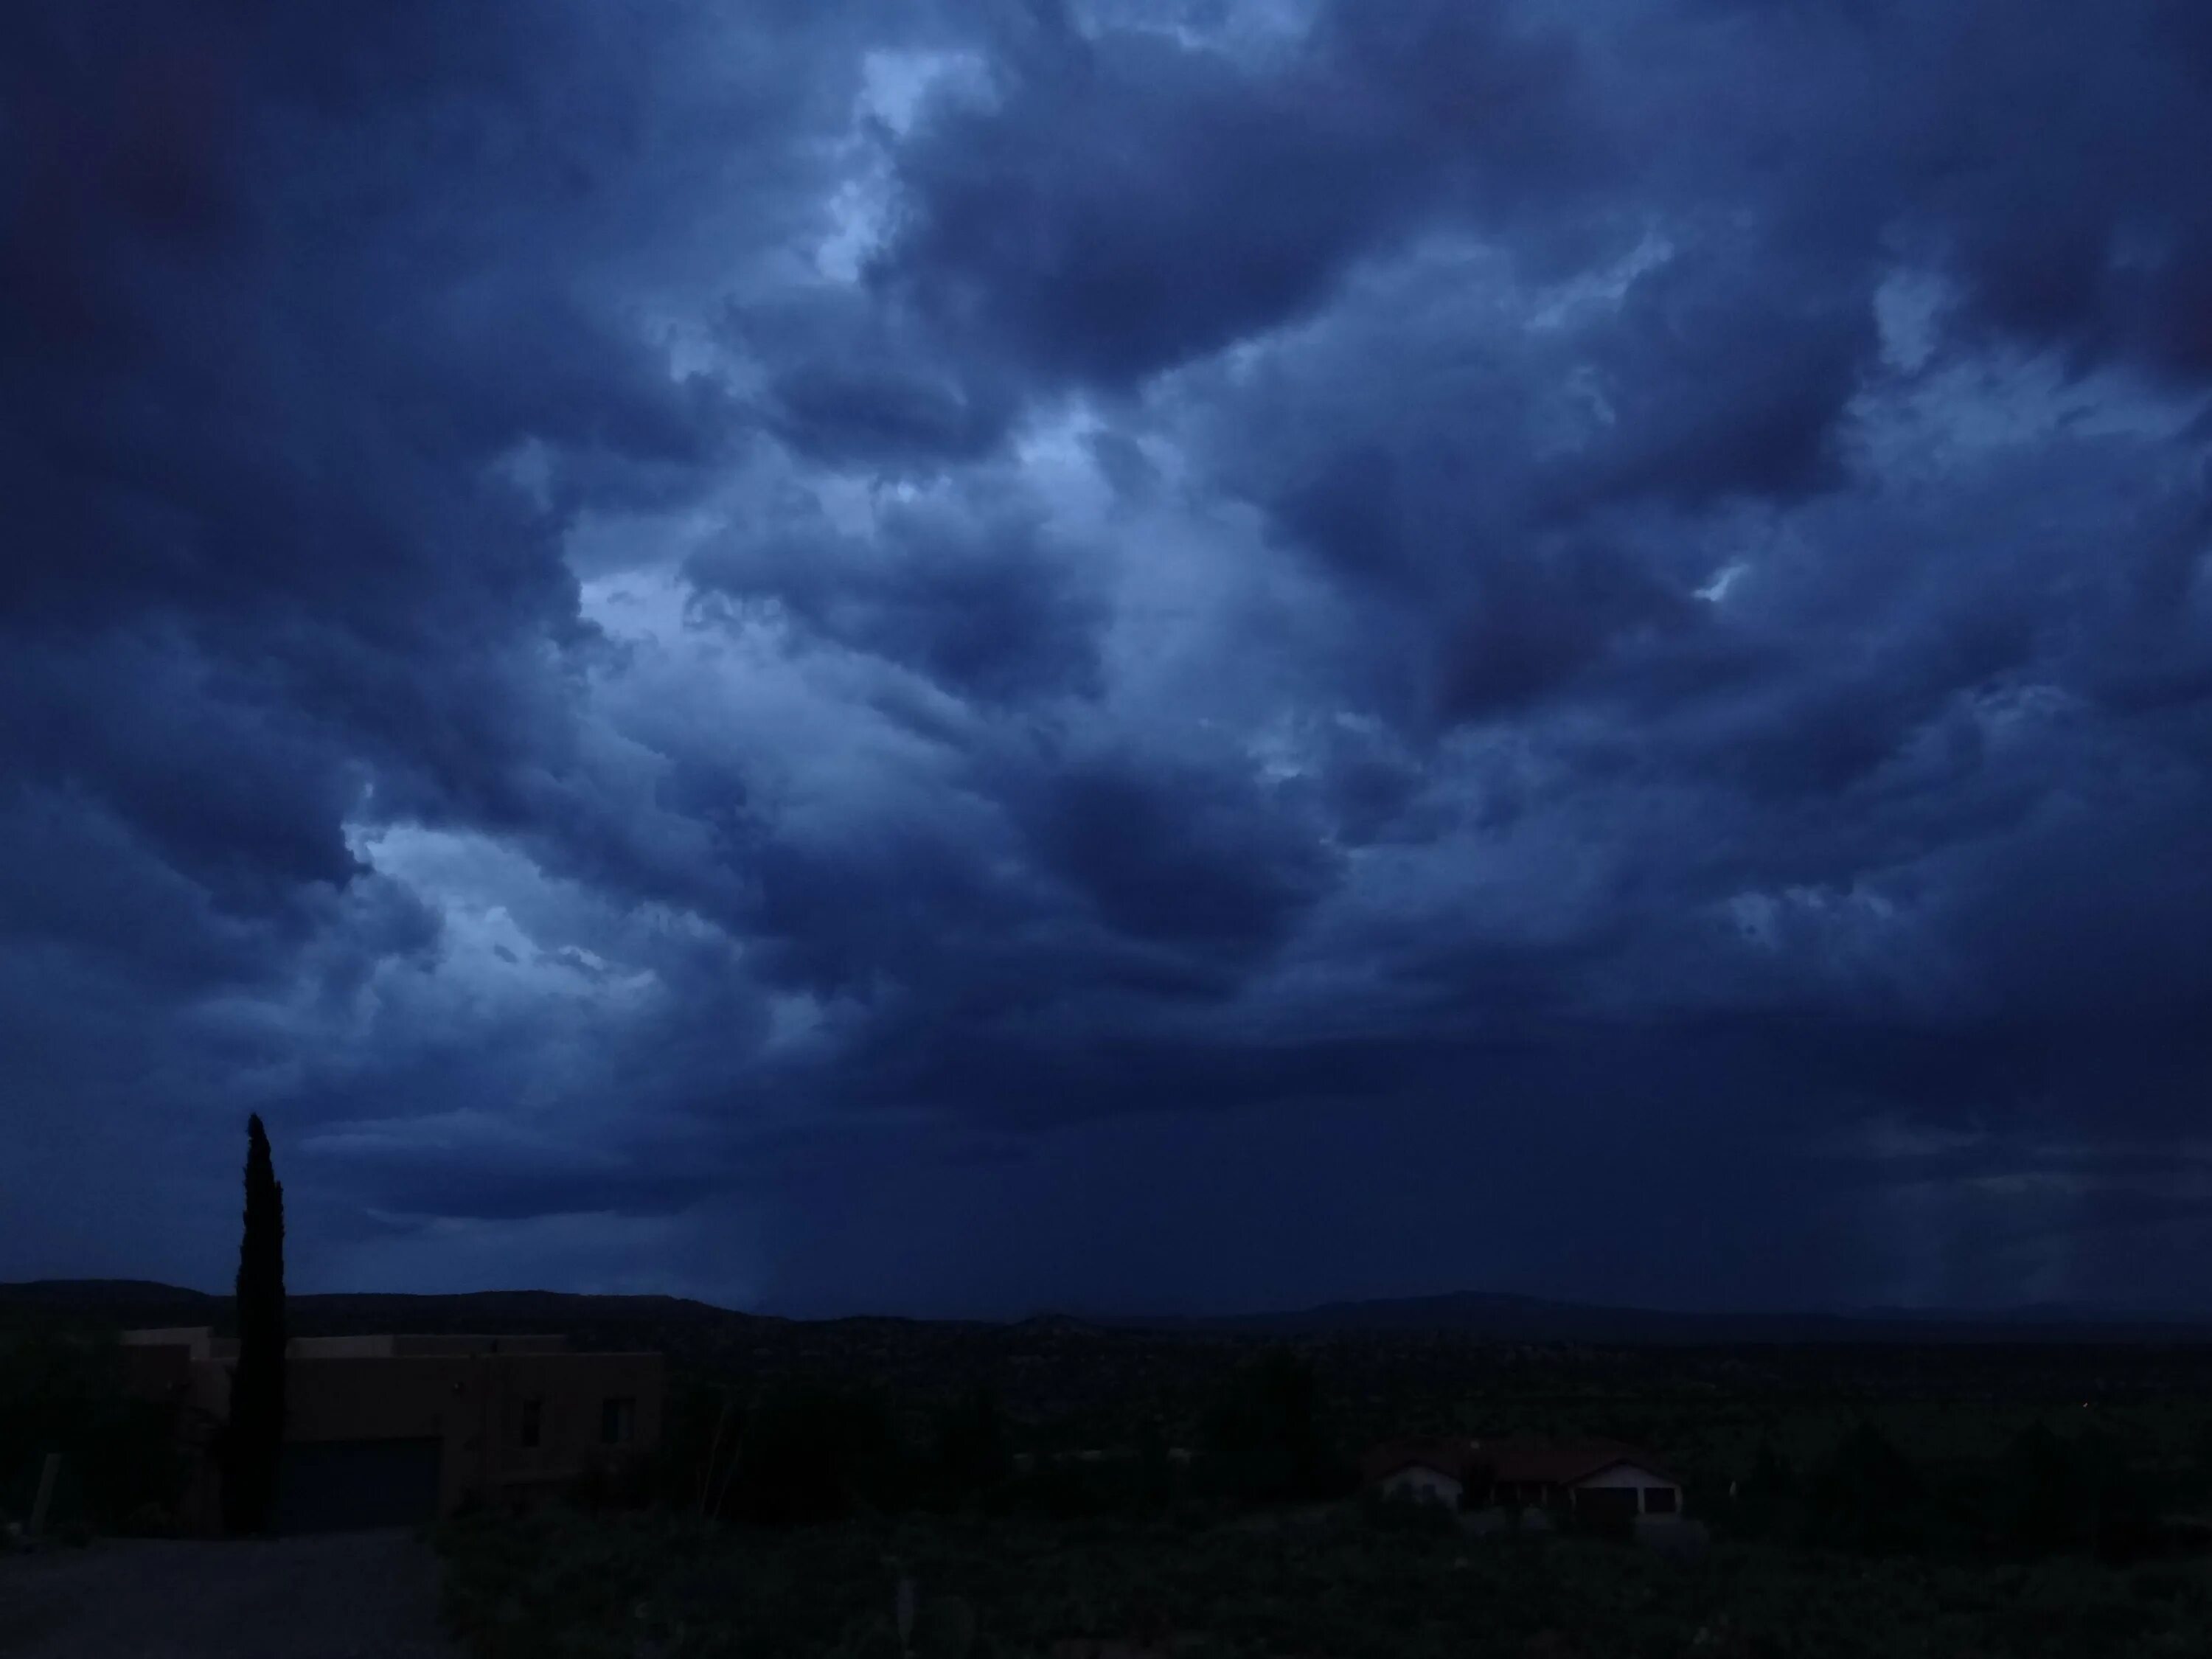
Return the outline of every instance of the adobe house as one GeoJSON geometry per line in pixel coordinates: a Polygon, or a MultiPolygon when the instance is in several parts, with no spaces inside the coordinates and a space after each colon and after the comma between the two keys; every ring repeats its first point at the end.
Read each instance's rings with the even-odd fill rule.
{"type": "MultiPolygon", "coordinates": [[[[544,1498],[590,1470],[616,1471],[649,1455],[660,1437],[665,1364],[659,1353],[571,1353],[561,1335],[386,1335],[292,1339],[286,1352],[287,1420],[275,1520],[277,1531],[301,1532],[418,1522],[453,1513],[470,1502],[518,1507],[544,1498]]],[[[190,1476],[184,1509],[188,1526],[208,1533],[220,1528],[220,1492],[212,1443],[227,1415],[236,1340],[215,1338],[207,1327],[123,1333],[125,1373],[134,1393],[175,1403],[190,1476]]]]}

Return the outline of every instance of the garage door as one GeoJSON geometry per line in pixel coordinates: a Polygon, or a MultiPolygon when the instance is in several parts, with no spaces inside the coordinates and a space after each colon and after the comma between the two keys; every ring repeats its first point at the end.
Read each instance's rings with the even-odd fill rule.
{"type": "Polygon", "coordinates": [[[283,1448],[275,1526],[282,1533],[325,1532],[417,1523],[434,1518],[438,1507],[441,1440],[432,1437],[289,1443],[283,1448]]]}

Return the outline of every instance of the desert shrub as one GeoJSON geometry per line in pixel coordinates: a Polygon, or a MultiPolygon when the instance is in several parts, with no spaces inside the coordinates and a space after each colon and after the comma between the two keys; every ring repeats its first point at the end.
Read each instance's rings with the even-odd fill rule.
{"type": "Polygon", "coordinates": [[[641,1511],[655,1504],[656,1468],[649,1460],[627,1459],[616,1462],[588,1463],[568,1482],[563,1496],[571,1506],[590,1513],[619,1510],[641,1511]]]}
{"type": "Polygon", "coordinates": [[[2090,1499],[2088,1474],[2075,1449],[2039,1421],[2019,1431],[2004,1453],[1997,1481],[1996,1532],[2000,1544],[2013,1553],[2032,1556],[2068,1548],[2085,1540],[2090,1499]]]}
{"type": "Polygon", "coordinates": [[[1207,1488],[1237,1502],[1256,1504],[1296,1502],[1345,1495],[1354,1483],[1351,1473],[1328,1441],[1320,1392],[1311,1365],[1288,1350],[1273,1350],[1231,1373],[1200,1421],[1200,1474],[1207,1488]]]}
{"type": "Polygon", "coordinates": [[[1805,1531],[1808,1540],[1818,1546],[1868,1554],[1887,1554],[1929,1547],[1941,1531],[1935,1498],[1920,1469],[1875,1425],[1863,1419],[1847,1430],[1814,1469],[1805,1488],[1805,1531]]]}
{"type": "Polygon", "coordinates": [[[1581,1510],[1561,1510],[1554,1520],[1559,1531],[1565,1536],[1607,1544],[1625,1544],[1633,1542],[1636,1534],[1636,1515],[1632,1512],[1608,1514],[1581,1510]]]}
{"type": "Polygon", "coordinates": [[[114,1529],[166,1518],[175,1508],[181,1478],[171,1407],[128,1395],[124,1387],[119,1354],[112,1340],[70,1335],[27,1334],[0,1339],[0,1513],[26,1518],[34,1498],[46,1453],[62,1454],[61,1476],[50,1504],[49,1524],[114,1529]]]}
{"type": "Polygon", "coordinates": [[[1157,1427],[1139,1426],[1134,1444],[1103,1449],[1091,1455],[1043,1452],[1000,1490],[998,1507],[1010,1512],[1060,1519],[1164,1517],[1178,1511],[1188,1494],[1157,1427]]]}
{"type": "Polygon", "coordinates": [[[705,1515],[718,1509],[732,1481],[736,1451],[742,1441],[745,1412],[734,1388],[696,1376],[679,1376],[671,1389],[664,1409],[660,1442],[653,1455],[651,1477],[655,1499],[667,1508],[705,1515]]]}
{"type": "Polygon", "coordinates": [[[1759,1441],[1747,1473],[1735,1484],[1733,1492],[1723,1490],[1716,1501],[1695,1506],[1699,1512],[1718,1521],[1731,1537],[1771,1541],[1794,1537],[1802,1529],[1802,1485],[1796,1468],[1769,1437],[1759,1441]]]}
{"type": "Polygon", "coordinates": [[[955,1507],[1002,1498],[1014,1468],[1006,1425],[994,1394],[977,1387],[940,1408],[934,1418],[922,1474],[927,1496],[936,1505],[955,1507]]]}
{"type": "Polygon", "coordinates": [[[910,1495],[911,1483],[907,1455],[890,1415],[880,1400],[871,1394],[800,1381],[785,1384],[768,1393],[748,1415],[736,1461],[727,1510],[738,1517],[772,1525],[829,1522],[862,1510],[896,1507],[910,1495]]]}
{"type": "Polygon", "coordinates": [[[1363,1496],[1359,1508],[1369,1526],[1384,1533],[1423,1534],[1439,1537],[1458,1535],[1462,1530],[1456,1512],[1441,1503],[1418,1499],[1408,1496],[1370,1492],[1363,1496]]]}
{"type": "Polygon", "coordinates": [[[2160,1550],[2160,1491],[2129,1460],[2124,1447],[2109,1436],[2090,1433],[2065,1437],[2039,1419],[2015,1433],[1982,1485],[1985,1535],[2002,1553],[2030,1559],[2063,1553],[2089,1553],[2116,1561],[2136,1560],[2160,1550]]]}

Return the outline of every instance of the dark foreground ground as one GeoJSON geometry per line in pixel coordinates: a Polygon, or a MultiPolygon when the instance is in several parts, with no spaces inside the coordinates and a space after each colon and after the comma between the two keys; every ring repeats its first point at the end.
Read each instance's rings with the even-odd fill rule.
{"type": "Polygon", "coordinates": [[[555,1653],[582,1659],[898,1659],[890,1626],[902,1575],[915,1586],[915,1659],[2206,1659],[2212,1652],[2212,1561],[2184,1559],[2123,1568],[2067,1558],[2027,1563],[1852,1557],[1803,1549],[1719,1543],[1688,1559],[1638,1545],[1559,1536],[1472,1538],[1455,1524],[1389,1519],[1341,1504],[1214,1522],[904,1516],[775,1530],[675,1516],[595,1517],[555,1510],[519,1521],[481,1516],[441,1528],[451,1609],[477,1659],[555,1653]]]}
{"type": "Polygon", "coordinates": [[[0,1659],[448,1659],[456,1651],[442,1637],[437,1616],[437,1560],[408,1532],[380,1532],[246,1542],[124,1540],[0,1559],[0,1659]]]}

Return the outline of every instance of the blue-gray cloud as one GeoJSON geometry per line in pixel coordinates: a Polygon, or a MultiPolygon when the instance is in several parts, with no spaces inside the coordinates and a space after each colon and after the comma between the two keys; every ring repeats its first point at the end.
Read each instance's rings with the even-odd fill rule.
{"type": "Polygon", "coordinates": [[[0,1269],[222,1274],[235,1121],[259,1109],[278,1131],[308,1280],[546,1276],[823,1306],[1253,1302],[1476,1284],[1712,1302],[2129,1294],[2131,1258],[2202,1246],[2212,1186],[2196,1184],[2212,902],[2195,842],[2212,806],[2212,33],[2183,0],[2075,6],[1437,3],[760,4],[393,6],[349,15],[212,0],[106,0],[0,21],[0,1269]]]}

